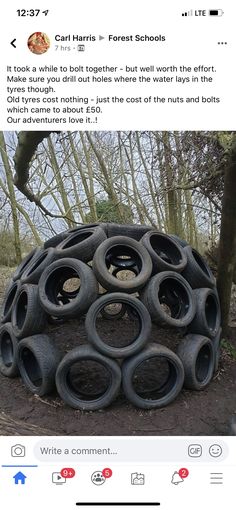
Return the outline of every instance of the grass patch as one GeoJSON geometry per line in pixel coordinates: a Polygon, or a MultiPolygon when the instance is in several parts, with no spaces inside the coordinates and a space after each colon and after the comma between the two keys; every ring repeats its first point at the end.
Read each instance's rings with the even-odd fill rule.
{"type": "Polygon", "coordinates": [[[223,339],[222,338],[221,345],[222,349],[224,349],[229,356],[234,360],[236,360],[236,348],[231,344],[229,340],[223,339]]]}

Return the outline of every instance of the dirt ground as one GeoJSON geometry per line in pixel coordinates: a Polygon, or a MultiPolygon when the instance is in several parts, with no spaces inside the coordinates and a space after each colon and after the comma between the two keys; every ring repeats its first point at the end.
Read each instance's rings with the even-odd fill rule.
{"type": "MultiPolygon", "coordinates": [[[[72,409],[62,402],[56,393],[40,398],[30,393],[23,385],[20,378],[11,379],[0,376],[0,434],[5,435],[13,434],[26,435],[142,435],[227,435],[230,415],[236,414],[236,363],[228,349],[223,349],[220,362],[219,369],[207,389],[201,392],[183,390],[174,402],[167,407],[159,410],[142,410],[134,408],[126,399],[122,391],[116,401],[104,410],[92,412],[84,412],[72,409]]],[[[48,326],[45,332],[51,336],[63,353],[68,351],[72,348],[86,342],[86,336],[83,320],[74,320],[62,325],[57,324],[48,326]]],[[[153,325],[150,341],[162,343],[175,350],[183,333],[165,330],[153,325]]],[[[123,318],[117,324],[100,318],[100,331],[119,335],[124,340],[127,328],[127,319],[123,318]]],[[[0,301],[3,295],[3,290],[11,270],[5,269],[0,270],[0,301]]],[[[236,328],[231,328],[232,334],[231,343],[236,349],[236,328]]]]}

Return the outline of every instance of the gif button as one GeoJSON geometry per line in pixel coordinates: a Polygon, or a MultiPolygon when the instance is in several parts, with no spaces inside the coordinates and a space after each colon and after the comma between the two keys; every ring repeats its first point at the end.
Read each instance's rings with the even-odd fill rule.
{"type": "Polygon", "coordinates": [[[190,444],[188,448],[188,455],[191,457],[200,457],[202,454],[202,446],[198,444],[190,444]]]}

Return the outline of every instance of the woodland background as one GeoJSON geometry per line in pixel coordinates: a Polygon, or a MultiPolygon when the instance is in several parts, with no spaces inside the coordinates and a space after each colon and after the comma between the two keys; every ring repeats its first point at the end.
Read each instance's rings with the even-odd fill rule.
{"type": "Polygon", "coordinates": [[[222,310],[224,332],[227,332],[232,285],[236,278],[236,132],[115,132],[20,132],[0,132],[0,266],[15,266],[36,245],[42,245],[44,240],[63,230],[73,227],[80,223],[103,221],[108,222],[149,224],[163,232],[176,234],[188,242],[207,257],[216,275],[222,310]]]}

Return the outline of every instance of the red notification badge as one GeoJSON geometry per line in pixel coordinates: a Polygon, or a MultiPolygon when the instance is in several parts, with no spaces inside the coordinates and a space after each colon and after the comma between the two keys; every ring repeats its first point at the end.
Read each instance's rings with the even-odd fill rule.
{"type": "Polygon", "coordinates": [[[183,479],[188,477],[189,473],[188,469],[186,468],[181,468],[178,472],[179,476],[183,479]]]}
{"type": "Polygon", "coordinates": [[[102,474],[104,477],[105,478],[110,478],[112,475],[112,470],[109,468],[104,468],[102,472],[102,474]]]}
{"type": "Polygon", "coordinates": [[[64,478],[73,478],[75,475],[75,470],[72,468],[63,468],[60,472],[61,476],[64,478]]]}

